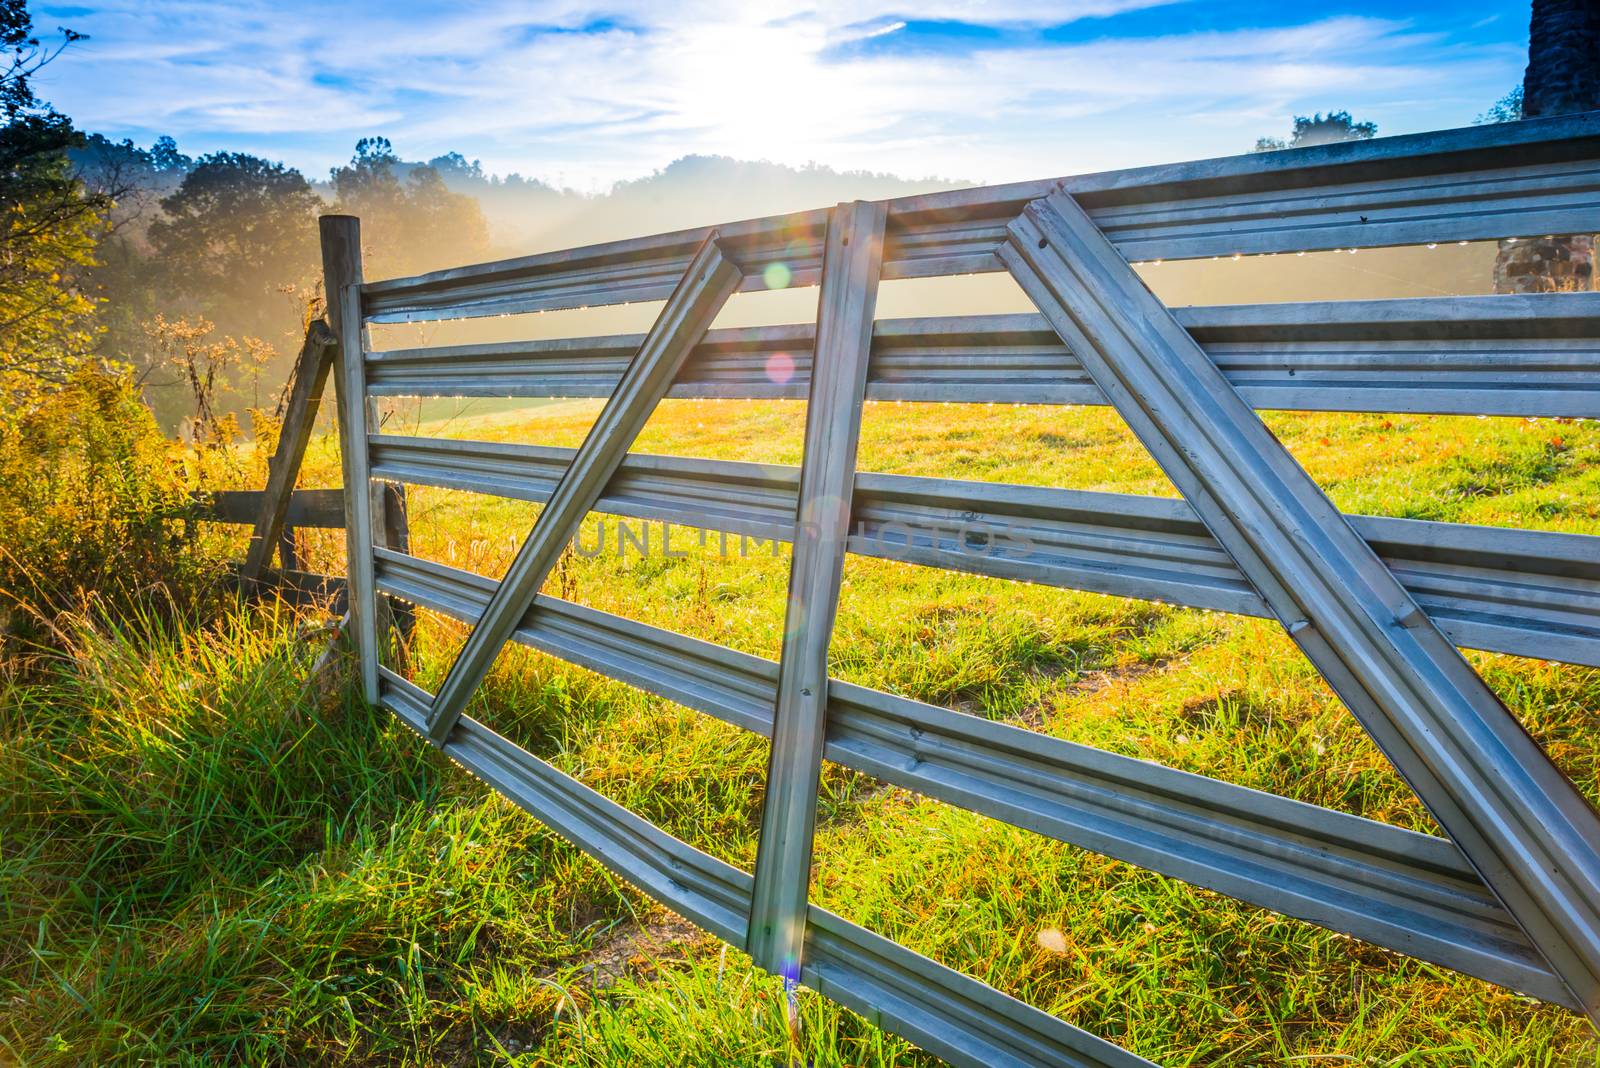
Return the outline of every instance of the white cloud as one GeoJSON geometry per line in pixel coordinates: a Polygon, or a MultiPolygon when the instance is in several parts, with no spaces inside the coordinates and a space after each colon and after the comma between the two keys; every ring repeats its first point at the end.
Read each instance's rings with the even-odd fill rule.
{"type": "MultiPolygon", "coordinates": [[[[1516,47],[1453,45],[1445,34],[1394,20],[1335,16],[1280,29],[1248,29],[1056,45],[1034,42],[960,52],[875,50],[904,31],[905,7],[882,2],[756,5],[700,0],[669,7],[632,0],[602,8],[574,2],[498,3],[407,11],[392,3],[328,4],[198,1],[160,5],[112,0],[89,15],[60,19],[94,36],[54,67],[44,89],[80,125],[141,139],[169,131],[188,151],[226,146],[278,155],[316,174],[344,156],[358,135],[384,133],[408,156],[456,149],[496,170],[556,177],[587,187],[638,174],[692,151],[996,181],[1244,149],[1260,134],[1280,131],[1294,112],[1347,106],[1391,131],[1464,122],[1517,77],[1516,47]]],[[[1024,27],[1157,5],[1163,0],[1080,0],[1076,3],[943,1],[917,6],[916,15],[1024,27]]]]}

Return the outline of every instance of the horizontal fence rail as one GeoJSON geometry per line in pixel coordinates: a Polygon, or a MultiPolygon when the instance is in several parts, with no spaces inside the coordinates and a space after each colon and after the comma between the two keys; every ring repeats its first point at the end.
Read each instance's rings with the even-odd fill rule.
{"type": "MultiPolygon", "coordinates": [[[[344,525],[343,489],[294,490],[290,498],[285,518],[285,526],[312,529],[342,529],[344,525]]],[[[264,491],[254,490],[215,491],[208,494],[202,517],[215,522],[240,525],[255,523],[264,491]]]]}
{"type": "Polygon", "coordinates": [[[795,951],[803,982],[957,1064],[1135,1064],[1138,1058],[808,903],[808,789],[823,759],[1032,831],[1600,1017],[1600,924],[1586,888],[1600,884],[1600,819],[1451,645],[1600,666],[1600,537],[1341,514],[1260,421],[1258,410],[1600,418],[1600,294],[1312,302],[1167,310],[1129,267],[1141,261],[1477,241],[1591,231],[1600,215],[1600,111],[1595,113],[859,203],[368,283],[355,263],[341,291],[341,420],[348,484],[388,479],[546,504],[508,584],[376,545],[352,563],[351,603],[384,597],[477,626],[436,698],[362,652],[364,681],[395,714],[457,761],[642,890],[789,977],[795,951]],[[745,540],[808,546],[797,619],[828,620],[839,545],[859,556],[1280,620],[1453,837],[1434,838],[829,678],[821,628],[792,630],[779,663],[535,593],[552,559],[588,510],[745,540]],[[506,639],[787,744],[770,767],[754,876],[693,849],[459,712],[506,639]],[[1114,406],[1186,498],[1175,499],[850,471],[862,400],[1114,406]],[[659,398],[807,399],[809,431],[800,468],[625,453],[659,398]],[[579,450],[372,433],[364,416],[374,397],[608,397],[607,409],[579,450]],[[364,327],[667,300],[650,334],[372,350],[364,327]],[[1043,313],[870,321],[876,281],[1008,270],[1043,313]],[[823,285],[816,323],[706,331],[716,310],[684,316],[712,248],[725,276],[706,295],[764,288],[763,270],[781,262],[797,286],[823,285]]]}
{"type": "MultiPolygon", "coordinates": [[[[342,529],[344,525],[343,491],[339,489],[310,489],[288,492],[279,539],[280,566],[275,568],[263,566],[253,581],[240,576],[241,582],[272,589],[282,599],[291,603],[310,606],[328,606],[336,616],[345,611],[346,582],[342,577],[307,571],[301,567],[295,536],[297,529],[342,529]]],[[[193,514],[195,519],[229,525],[253,526],[257,523],[269,491],[261,490],[210,491],[197,497],[193,514]]]]}
{"type": "MultiPolygon", "coordinates": [[[[883,269],[885,279],[1003,271],[996,254],[1008,226],[1025,205],[1064,183],[1130,261],[1488,239],[1586,231],[1600,208],[1600,118],[1594,113],[1335,145],[917,196],[888,201],[889,220],[883,269]]],[[[370,322],[394,323],[584,307],[666,299],[711,227],[376,282],[363,286],[363,307],[370,322]]],[[[785,263],[798,286],[817,282],[827,212],[811,211],[715,227],[746,271],[745,289],[765,289],[761,271],[771,263],[785,263]]]]}
{"type": "MultiPolygon", "coordinates": [[[[849,550],[871,557],[1261,617],[1272,614],[1185,501],[1176,499],[892,475],[860,473],[849,550]]],[[[1451,638],[1466,647],[1600,666],[1600,537],[1365,516],[1352,521],[1451,638]]],[[[747,463],[631,454],[595,506],[599,512],[782,541],[792,540],[799,469],[747,463]]],[[[543,502],[572,455],[561,448],[381,435],[370,439],[374,473],[380,478],[543,502]]]]}
{"type": "MultiPolygon", "coordinates": [[[[1245,399],[1257,408],[1365,412],[1449,413],[1600,418],[1600,293],[1544,296],[1432,298],[1177,309],[1176,314],[1245,399]]],[[[1105,405],[1105,397],[1041,315],[1012,314],[879,321],[875,324],[866,397],[883,401],[1105,405]]],[[[376,351],[368,355],[369,392],[376,396],[608,397],[644,335],[617,336],[376,351]]],[[[679,398],[804,398],[811,368],[814,326],[804,325],[714,330],[696,350],[668,396],[679,398]]]]}
{"type": "MultiPolygon", "coordinates": [[[[285,552],[279,568],[263,567],[257,580],[289,603],[325,607],[336,617],[347,611],[348,582],[344,577],[301,570],[293,539],[295,529],[344,529],[345,517],[342,489],[295,489],[287,492],[282,530],[285,552]]],[[[271,490],[233,490],[208,492],[197,501],[195,519],[233,525],[254,525],[271,490]]],[[[403,551],[410,547],[406,497],[403,485],[388,482],[383,488],[385,511],[384,548],[403,551]]],[[[409,644],[414,630],[414,613],[404,606],[393,615],[403,646],[409,644]]]]}
{"type": "MultiPolygon", "coordinates": [[[[945,1057],[978,1064],[1130,1068],[1151,1063],[1041,1011],[821,909],[810,906],[810,953],[802,978],[826,994],[945,1057]]],[[[727,941],[739,941],[748,922],[751,876],[679,840],[467,716],[460,717],[442,748],[446,754],[574,844],[678,913],[727,941]]],[[[432,696],[387,669],[381,669],[381,700],[406,724],[426,738],[432,696]]]]}
{"type": "MultiPolygon", "coordinates": [[[[829,685],[827,758],[900,786],[1123,860],[1553,1000],[1572,1003],[1569,996],[1450,842],[868,689],[832,679],[829,685]]],[[[777,663],[542,595],[513,634],[515,641],[758,733],[770,736],[777,663]]],[[[487,577],[381,549],[378,555],[379,588],[387,595],[465,622],[476,621],[497,583],[487,577]]]]}

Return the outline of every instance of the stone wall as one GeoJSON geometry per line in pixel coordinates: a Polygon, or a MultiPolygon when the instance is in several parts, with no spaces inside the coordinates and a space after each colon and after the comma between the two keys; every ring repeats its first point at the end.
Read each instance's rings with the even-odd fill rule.
{"type": "Polygon", "coordinates": [[[1528,293],[1586,291],[1594,289],[1594,265],[1595,237],[1591,235],[1527,238],[1501,242],[1494,269],[1494,288],[1496,293],[1528,293]]]}

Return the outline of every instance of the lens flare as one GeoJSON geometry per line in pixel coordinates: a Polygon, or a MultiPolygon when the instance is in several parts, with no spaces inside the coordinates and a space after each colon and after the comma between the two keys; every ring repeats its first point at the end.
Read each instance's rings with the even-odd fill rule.
{"type": "Polygon", "coordinates": [[[793,357],[784,352],[775,352],[766,360],[765,372],[770,381],[779,385],[787,384],[794,376],[795,366],[793,357]]]}
{"type": "Polygon", "coordinates": [[[789,286],[792,276],[790,268],[782,262],[775,262],[768,265],[763,271],[763,279],[768,289],[773,290],[785,289],[789,286]]]}

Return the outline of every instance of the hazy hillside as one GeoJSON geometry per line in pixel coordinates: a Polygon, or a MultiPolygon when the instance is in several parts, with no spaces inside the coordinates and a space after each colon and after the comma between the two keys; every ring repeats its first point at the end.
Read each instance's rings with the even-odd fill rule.
{"type": "MultiPolygon", "coordinates": [[[[144,235],[164,217],[163,198],[185,187],[198,164],[165,138],[148,149],[95,137],[73,159],[89,181],[126,187],[118,199],[116,235],[104,243],[94,281],[105,300],[106,351],[144,370],[162,359],[150,350],[145,324],[158,313],[205,316],[220,336],[261,335],[277,350],[248,390],[234,388],[217,402],[234,411],[272,395],[284,380],[301,325],[296,303],[317,292],[320,270],[314,238],[316,212],[336,208],[362,214],[370,277],[378,278],[753,217],[822,207],[854,198],[881,199],[970,185],[958,179],[924,178],[698,155],[682,157],[650,174],[590,195],[517,174],[490,175],[457,152],[420,162],[389,155],[371,160],[383,177],[368,204],[348,203],[336,193],[337,173],[315,181],[293,220],[254,194],[202,200],[211,217],[208,244],[180,255],[153,248],[144,235]],[[175,277],[161,266],[251,248],[257,233],[275,229],[305,236],[301,257],[286,268],[244,251],[230,278],[251,277],[232,292],[196,291],[193,271],[175,277]]],[[[1144,264],[1138,269],[1157,294],[1171,305],[1486,293],[1492,284],[1493,243],[1444,246],[1144,264]]],[[[485,319],[373,332],[376,345],[437,344],[644,331],[656,314],[653,302],[627,306],[485,319]]],[[[884,284],[877,309],[880,317],[1025,311],[1032,308],[1009,277],[993,274],[884,284]]],[[[815,289],[742,295],[723,313],[722,326],[806,321],[814,315],[815,289]]],[[[146,392],[164,423],[173,427],[188,405],[183,385],[171,375],[153,374],[145,377],[146,392]]]]}
{"type": "Polygon", "coordinates": [[[476,196],[488,221],[496,248],[514,254],[558,248],[719,222],[817,207],[852,199],[879,199],[970,185],[967,181],[939,178],[908,179],[890,174],[861,171],[842,172],[815,163],[799,168],[770,162],[697,155],[685,156],[645,177],[618,183],[604,194],[588,195],[513,174],[503,178],[484,174],[478,166],[454,154],[429,161],[452,191],[476,196]]]}

